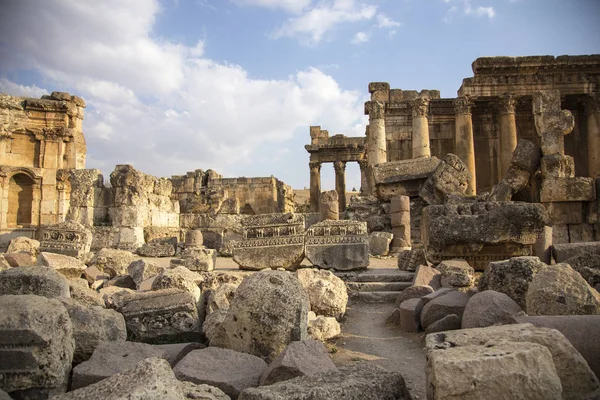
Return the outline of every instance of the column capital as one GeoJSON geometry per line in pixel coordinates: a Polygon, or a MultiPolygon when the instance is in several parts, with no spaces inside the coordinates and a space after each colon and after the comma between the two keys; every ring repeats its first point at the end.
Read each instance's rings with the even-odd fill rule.
{"type": "Polygon", "coordinates": [[[419,117],[427,116],[429,109],[429,107],[430,99],[421,97],[418,97],[418,98],[412,101],[412,114],[413,118],[421,116],[419,117]]]}
{"type": "Polygon", "coordinates": [[[500,114],[515,114],[515,107],[517,98],[513,95],[507,93],[497,99],[495,103],[497,110],[500,114]]]}
{"type": "Polygon", "coordinates": [[[309,163],[309,167],[312,173],[312,171],[314,171],[316,172],[320,171],[321,167],[321,162],[317,161],[310,161],[309,163]]]}
{"type": "Polygon", "coordinates": [[[337,174],[345,171],[346,167],[346,162],[344,161],[335,161],[334,164],[334,168],[337,174]]]}
{"type": "Polygon", "coordinates": [[[383,118],[384,118],[385,112],[385,103],[378,101],[369,101],[365,103],[365,113],[367,116],[368,114],[370,119],[383,118]]]}
{"type": "Polygon", "coordinates": [[[471,114],[471,108],[474,104],[474,101],[467,95],[468,96],[459,97],[455,99],[453,103],[454,103],[455,113],[459,115],[462,114],[471,114]]]}
{"type": "Polygon", "coordinates": [[[360,160],[359,159],[358,163],[361,170],[365,170],[367,168],[368,164],[368,160],[364,159],[360,160]]]}

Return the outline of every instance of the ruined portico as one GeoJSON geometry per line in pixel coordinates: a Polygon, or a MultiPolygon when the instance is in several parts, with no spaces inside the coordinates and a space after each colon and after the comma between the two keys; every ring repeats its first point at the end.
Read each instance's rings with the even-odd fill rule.
{"type": "Polygon", "coordinates": [[[366,182],[367,176],[366,170],[367,166],[366,146],[364,137],[347,137],[341,134],[330,137],[327,130],[322,130],[320,126],[310,126],[311,144],[304,146],[310,155],[310,212],[319,212],[319,200],[321,192],[321,187],[320,170],[323,163],[334,163],[336,188],[339,198],[339,211],[342,212],[346,210],[346,180],[345,171],[347,162],[358,162],[361,170],[361,188],[368,187],[366,182]]]}

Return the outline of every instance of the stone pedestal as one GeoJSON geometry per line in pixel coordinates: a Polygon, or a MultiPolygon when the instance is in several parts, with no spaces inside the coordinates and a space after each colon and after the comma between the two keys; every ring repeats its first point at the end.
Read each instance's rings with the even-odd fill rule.
{"type": "Polygon", "coordinates": [[[413,101],[412,120],[412,126],[413,130],[412,135],[412,158],[430,157],[431,153],[430,151],[429,128],[427,115],[429,107],[429,99],[427,98],[419,97],[413,101]]]}
{"type": "Polygon", "coordinates": [[[310,172],[310,212],[319,212],[319,201],[321,190],[321,181],[320,176],[321,162],[313,162],[309,162],[310,172]]]}
{"type": "Polygon", "coordinates": [[[454,102],[456,116],[455,117],[455,147],[456,155],[465,163],[472,177],[466,192],[467,195],[476,195],[476,180],[475,157],[473,131],[471,109],[473,102],[468,96],[457,98],[454,102]]]}
{"type": "Polygon", "coordinates": [[[345,176],[346,162],[340,161],[334,161],[335,176],[336,186],[336,190],[338,194],[339,211],[341,212],[345,211],[346,207],[346,178],[345,176]]]}
{"type": "Polygon", "coordinates": [[[506,173],[511,164],[512,155],[517,145],[517,133],[515,115],[515,105],[516,101],[514,97],[507,94],[500,99],[497,104],[498,110],[500,155],[499,156],[500,163],[499,174],[499,178],[502,179],[506,173]]]}
{"type": "Polygon", "coordinates": [[[384,113],[385,115],[385,103],[378,101],[371,101],[366,103],[366,110],[369,117],[369,122],[367,138],[367,159],[370,166],[373,166],[387,161],[386,135],[384,113]]]}
{"type": "Polygon", "coordinates": [[[587,120],[587,136],[588,158],[588,176],[595,178],[600,177],[600,100],[598,96],[588,97],[585,104],[585,109],[587,120]]]}
{"type": "Polygon", "coordinates": [[[321,194],[320,199],[320,203],[321,221],[330,220],[339,220],[339,200],[337,191],[333,190],[334,191],[326,191],[321,194]]]}

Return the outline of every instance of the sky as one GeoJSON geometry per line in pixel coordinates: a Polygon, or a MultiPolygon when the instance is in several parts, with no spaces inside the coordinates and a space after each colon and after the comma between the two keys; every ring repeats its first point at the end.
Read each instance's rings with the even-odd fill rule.
{"type": "MultiPolygon", "coordinates": [[[[212,169],[227,177],[255,177],[274,176],[298,190],[309,185],[308,155],[303,145],[310,143],[309,126],[318,124],[332,135],[363,136],[368,119],[363,115],[363,103],[369,99],[368,82],[387,81],[392,87],[406,90],[439,89],[443,97],[455,97],[463,78],[472,76],[471,64],[477,57],[494,56],[600,54],[600,0],[0,0],[0,92],[18,96],[36,97],[56,91],[66,91],[84,98],[87,103],[83,128],[87,143],[87,168],[99,168],[107,178],[117,164],[131,164],[137,169],[156,176],[180,175],[196,169],[212,169]]],[[[357,163],[347,163],[347,189],[360,188],[360,173],[357,163]]],[[[322,190],[335,188],[333,164],[322,165],[322,190]]]]}

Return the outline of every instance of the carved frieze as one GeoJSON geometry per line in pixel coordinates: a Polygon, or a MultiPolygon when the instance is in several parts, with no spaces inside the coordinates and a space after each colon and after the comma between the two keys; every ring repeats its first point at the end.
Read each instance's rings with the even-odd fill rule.
{"type": "Polygon", "coordinates": [[[91,231],[79,223],[70,221],[66,221],[58,224],[47,226],[43,230],[40,242],[40,251],[62,254],[74,257],[80,257],[89,252],[91,247],[92,237],[91,231]]]}

